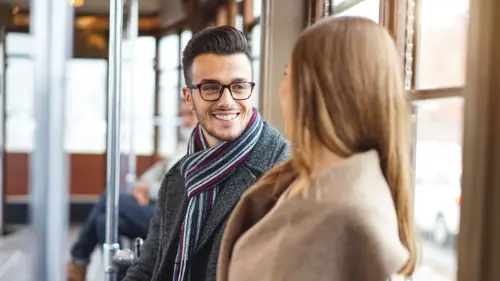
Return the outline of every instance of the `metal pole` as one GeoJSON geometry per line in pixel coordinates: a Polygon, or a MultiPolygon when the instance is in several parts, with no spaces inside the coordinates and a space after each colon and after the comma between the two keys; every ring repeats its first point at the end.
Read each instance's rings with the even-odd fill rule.
{"type": "Polygon", "coordinates": [[[107,128],[108,132],[107,137],[107,170],[106,177],[107,181],[106,220],[106,240],[103,246],[105,278],[108,281],[112,281],[116,280],[118,270],[112,261],[113,255],[119,250],[118,237],[118,204],[120,161],[120,148],[119,144],[120,134],[120,109],[121,101],[120,97],[121,83],[122,38],[123,18],[123,0],[110,0],[109,51],[108,60],[108,93],[107,128]]]}
{"type": "Polygon", "coordinates": [[[4,225],[5,203],[6,205],[5,197],[6,193],[5,186],[5,100],[6,102],[5,95],[4,74],[5,68],[5,28],[0,26],[0,236],[6,235],[5,223],[4,225]]]}
{"type": "Polygon", "coordinates": [[[130,127],[130,148],[128,166],[128,184],[133,185],[136,180],[136,155],[134,146],[135,126],[134,118],[135,116],[135,103],[134,98],[135,92],[134,92],[136,68],[135,65],[135,47],[138,36],[138,21],[139,15],[138,0],[130,0],[130,11],[128,20],[127,31],[127,36],[129,41],[130,47],[130,59],[129,64],[130,70],[129,75],[129,92],[131,112],[131,116],[129,125],[130,127]]]}
{"type": "Polygon", "coordinates": [[[65,123],[66,64],[72,49],[73,35],[73,8],[67,0],[37,0],[31,2],[31,30],[35,40],[35,103],[35,118],[36,122],[35,147],[31,157],[31,175],[30,179],[31,197],[31,215],[33,227],[34,240],[31,246],[34,250],[33,257],[33,265],[32,280],[47,281],[66,281],[65,263],[67,234],[68,230],[68,187],[67,168],[68,162],[63,143],[65,123]]]}

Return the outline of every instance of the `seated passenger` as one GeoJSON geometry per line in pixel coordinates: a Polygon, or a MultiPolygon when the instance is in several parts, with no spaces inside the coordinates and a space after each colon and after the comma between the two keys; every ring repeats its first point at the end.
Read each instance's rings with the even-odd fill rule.
{"type": "Polygon", "coordinates": [[[355,17],[337,17],[320,21],[301,35],[294,48],[290,63],[279,93],[286,123],[286,133],[293,149],[291,158],[267,173],[243,196],[231,216],[223,237],[218,266],[218,281],[301,281],[305,280],[324,281],[388,281],[394,274],[411,275],[414,270],[417,253],[415,247],[412,212],[410,118],[410,104],[403,86],[402,61],[388,32],[371,20],[355,17]]]}
{"type": "MultiPolygon", "coordinates": [[[[187,142],[197,121],[196,115],[184,102],[181,106],[181,136],[176,155],[173,156],[170,161],[160,161],[147,170],[140,178],[133,188],[131,193],[119,194],[118,229],[118,234],[133,239],[139,237],[145,239],[149,228],[149,223],[154,214],[154,212],[162,179],[171,166],[173,165],[185,155],[187,151],[187,142]]],[[[89,264],[91,255],[97,245],[101,245],[105,242],[106,222],[106,193],[104,193],[95,205],[84,223],[77,240],[71,250],[71,256],[72,260],[68,263],[68,281],[85,281],[87,264],[89,264]]]]}

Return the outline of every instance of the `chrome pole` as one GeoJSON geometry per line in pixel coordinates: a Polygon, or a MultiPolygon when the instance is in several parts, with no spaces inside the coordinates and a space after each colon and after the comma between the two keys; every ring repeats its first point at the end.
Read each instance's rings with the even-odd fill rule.
{"type": "Polygon", "coordinates": [[[4,221],[5,217],[4,211],[5,203],[5,190],[6,192],[5,185],[5,131],[5,100],[6,102],[5,93],[4,79],[5,61],[5,28],[0,26],[0,237],[7,233],[6,232],[4,221]]]}
{"type": "Polygon", "coordinates": [[[134,90],[136,73],[135,60],[135,48],[138,35],[138,25],[139,13],[138,0],[130,0],[130,10],[127,28],[127,37],[130,48],[129,51],[129,76],[127,80],[129,81],[128,87],[130,102],[131,117],[129,121],[130,135],[130,148],[128,162],[128,168],[127,183],[132,187],[136,180],[136,157],[134,141],[135,131],[135,102],[134,97],[135,93],[134,90]]]}
{"type": "Polygon", "coordinates": [[[121,87],[122,33],[123,23],[123,0],[110,0],[109,50],[108,57],[108,79],[107,122],[107,168],[106,177],[107,183],[106,212],[106,239],[103,247],[105,279],[108,281],[112,281],[116,280],[118,270],[112,260],[115,253],[119,251],[118,236],[118,208],[120,161],[120,113],[121,99],[120,95],[121,87]]]}
{"type": "Polygon", "coordinates": [[[73,8],[67,0],[37,0],[31,2],[31,32],[34,36],[35,53],[34,106],[36,124],[35,135],[35,148],[31,156],[30,179],[32,232],[34,236],[32,259],[32,280],[47,281],[66,281],[65,263],[66,251],[66,243],[68,231],[68,184],[67,171],[68,159],[64,150],[66,75],[66,64],[71,55],[73,39],[73,8]]]}

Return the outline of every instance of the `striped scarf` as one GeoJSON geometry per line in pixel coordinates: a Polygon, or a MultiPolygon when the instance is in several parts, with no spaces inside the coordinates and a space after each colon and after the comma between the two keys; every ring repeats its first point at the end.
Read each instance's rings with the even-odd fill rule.
{"type": "Polygon", "coordinates": [[[184,281],[189,279],[188,261],[197,245],[203,225],[210,212],[218,194],[218,184],[230,176],[239,165],[243,163],[258,140],[262,131],[263,123],[257,110],[253,107],[253,114],[247,126],[241,135],[233,141],[227,142],[222,142],[213,147],[209,148],[202,132],[201,126],[198,124],[194,130],[189,141],[188,146],[187,157],[182,164],[181,168],[181,172],[185,179],[185,184],[187,188],[187,193],[188,205],[185,218],[181,227],[180,236],[173,277],[173,281],[184,281]]]}

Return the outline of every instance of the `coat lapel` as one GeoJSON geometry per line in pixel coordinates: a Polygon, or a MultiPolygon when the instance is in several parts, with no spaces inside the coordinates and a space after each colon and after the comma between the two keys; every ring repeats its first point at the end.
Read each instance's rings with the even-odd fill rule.
{"type": "Polygon", "coordinates": [[[241,166],[236,169],[232,176],[228,178],[228,179],[217,198],[212,211],[210,213],[206,221],[202,230],[196,252],[198,252],[223,225],[225,221],[239,200],[242,194],[252,185],[256,182],[256,178],[247,167],[242,166],[241,166]]]}
{"type": "Polygon", "coordinates": [[[180,229],[184,219],[188,203],[185,186],[184,178],[180,175],[180,171],[177,171],[178,177],[167,186],[166,194],[165,198],[166,202],[163,215],[161,228],[169,230],[167,233],[160,232],[161,236],[160,239],[164,239],[162,243],[164,245],[161,253],[162,255],[160,267],[158,271],[161,277],[173,275],[173,266],[167,266],[171,264],[174,264],[177,252],[180,229]],[[172,225],[166,217],[171,218],[175,218],[172,225]]]}

